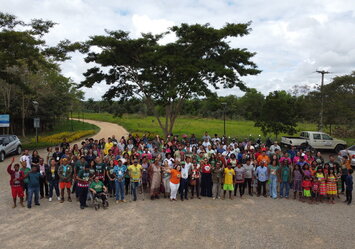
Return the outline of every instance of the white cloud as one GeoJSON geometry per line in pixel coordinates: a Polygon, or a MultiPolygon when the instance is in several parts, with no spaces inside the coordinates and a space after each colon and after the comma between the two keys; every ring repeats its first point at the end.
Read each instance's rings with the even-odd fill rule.
{"type": "MultiPolygon", "coordinates": [[[[108,0],[103,1],[83,0],[0,0],[1,11],[8,12],[16,15],[21,19],[27,21],[33,18],[40,18],[52,20],[58,24],[46,37],[48,43],[52,45],[63,39],[69,39],[73,41],[82,41],[95,34],[103,34],[105,29],[112,30],[122,29],[130,32],[132,36],[136,37],[143,32],[160,33],[166,31],[168,27],[182,23],[209,23],[215,27],[221,27],[227,22],[242,22],[253,21],[251,34],[242,38],[233,40],[232,46],[245,47],[257,53],[254,60],[263,72],[257,76],[250,76],[243,79],[249,87],[253,87],[266,94],[270,91],[290,88],[296,84],[314,84],[320,82],[320,76],[314,71],[321,68],[327,68],[336,75],[348,73],[354,70],[355,60],[355,5],[353,0],[303,0],[295,1],[273,0],[268,1],[260,0],[239,1],[233,0],[181,0],[177,1],[155,0],[138,1],[108,0]]],[[[89,66],[83,60],[83,56],[75,53],[72,60],[62,64],[63,73],[77,82],[83,80],[83,74],[89,66]]],[[[91,89],[84,89],[87,97],[100,98],[109,87],[103,83],[91,89]]],[[[232,94],[243,95],[237,88],[230,90],[218,90],[219,94],[232,94]]],[[[174,35],[165,38],[162,43],[174,41],[174,35]]],[[[333,77],[327,74],[326,83],[333,77]]]]}

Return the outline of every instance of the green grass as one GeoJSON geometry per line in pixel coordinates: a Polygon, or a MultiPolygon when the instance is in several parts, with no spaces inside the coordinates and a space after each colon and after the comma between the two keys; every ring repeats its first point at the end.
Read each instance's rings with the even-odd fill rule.
{"type": "MultiPolygon", "coordinates": [[[[134,133],[142,134],[150,132],[153,135],[157,134],[162,135],[162,131],[155,117],[150,116],[128,115],[124,115],[121,117],[115,117],[108,113],[85,113],[85,118],[89,119],[109,122],[116,123],[126,128],[129,132],[134,133]]],[[[181,135],[185,134],[189,135],[193,133],[198,137],[202,137],[205,131],[208,131],[211,136],[216,133],[222,136],[223,132],[223,120],[213,119],[208,118],[188,117],[181,116],[176,121],[173,133],[181,135]]],[[[226,135],[232,137],[236,137],[239,139],[250,138],[254,139],[261,135],[265,142],[265,140],[259,127],[255,127],[253,121],[226,120],[226,135]]],[[[296,128],[298,132],[305,130],[317,130],[316,124],[306,123],[300,123],[296,128]]],[[[348,144],[352,144],[355,142],[355,138],[343,138],[348,144]]],[[[280,134],[278,140],[282,136],[289,135],[291,134],[280,134]]],[[[274,139],[273,133],[268,135],[274,139]]],[[[330,133],[327,129],[324,131],[330,133]]]]}
{"type": "MultiPolygon", "coordinates": [[[[74,120],[60,119],[62,120],[58,120],[54,126],[52,131],[41,132],[39,131],[38,135],[43,137],[53,135],[58,133],[65,132],[77,131],[77,132],[85,130],[94,130],[97,132],[101,129],[95,125],[78,121],[74,120]],[[73,130],[72,128],[73,125],[73,130]]],[[[39,142],[38,144],[33,142],[35,138],[35,134],[29,133],[25,138],[20,136],[19,137],[22,143],[23,147],[23,149],[31,149],[29,150],[48,147],[58,145],[53,143],[39,142]]]]}

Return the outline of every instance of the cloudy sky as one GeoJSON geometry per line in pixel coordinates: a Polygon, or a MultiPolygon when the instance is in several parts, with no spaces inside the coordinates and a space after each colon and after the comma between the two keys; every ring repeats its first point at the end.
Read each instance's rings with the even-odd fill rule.
{"type": "MultiPolygon", "coordinates": [[[[320,75],[314,72],[319,69],[329,70],[333,73],[326,76],[326,82],[330,81],[333,76],[349,73],[355,69],[355,0],[349,0],[233,0],[129,0],[16,0],[0,0],[1,11],[10,13],[25,21],[35,18],[50,19],[58,24],[45,38],[50,45],[55,45],[59,40],[83,41],[92,35],[104,33],[104,29],[129,31],[133,37],[137,37],[142,32],[150,32],[157,33],[165,31],[168,27],[182,23],[192,24],[197,23],[203,24],[208,23],[217,28],[222,27],[226,22],[235,23],[252,21],[252,31],[250,35],[237,40],[233,45],[246,48],[257,53],[253,60],[263,72],[257,76],[243,78],[247,86],[255,88],[265,94],[274,90],[289,89],[294,85],[313,85],[320,82],[320,75]]],[[[62,64],[63,73],[72,78],[76,82],[80,82],[83,78],[82,74],[88,67],[80,54],[74,54],[72,60],[62,64]]],[[[103,84],[95,85],[93,89],[84,89],[86,98],[100,99],[107,87],[103,84]]],[[[220,95],[232,94],[243,95],[237,88],[231,91],[219,90],[220,95]]]]}

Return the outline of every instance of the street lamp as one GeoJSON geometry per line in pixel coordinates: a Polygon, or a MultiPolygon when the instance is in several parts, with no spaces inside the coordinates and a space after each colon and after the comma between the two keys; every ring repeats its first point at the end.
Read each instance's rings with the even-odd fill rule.
{"type": "Polygon", "coordinates": [[[38,111],[39,103],[36,101],[32,101],[32,105],[33,104],[36,116],[36,118],[34,118],[34,127],[36,131],[36,142],[38,145],[38,129],[40,125],[40,120],[37,115],[38,111]]]}
{"type": "Polygon", "coordinates": [[[224,137],[226,134],[226,125],[225,120],[226,122],[225,117],[225,110],[227,103],[225,102],[220,103],[224,106],[223,108],[223,112],[224,126],[224,137]]]}

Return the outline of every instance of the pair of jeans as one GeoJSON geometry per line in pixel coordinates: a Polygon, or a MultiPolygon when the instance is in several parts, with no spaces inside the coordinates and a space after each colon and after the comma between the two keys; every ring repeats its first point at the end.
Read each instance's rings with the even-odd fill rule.
{"type": "Polygon", "coordinates": [[[132,180],[131,185],[131,194],[133,194],[133,200],[136,201],[137,199],[137,187],[139,186],[139,182],[133,182],[132,180]]]}
{"type": "Polygon", "coordinates": [[[113,180],[114,181],[108,180],[107,184],[108,186],[108,191],[110,195],[114,196],[116,193],[116,184],[115,182],[117,181],[113,180]]]}
{"type": "Polygon", "coordinates": [[[188,191],[188,179],[181,178],[180,183],[180,196],[182,200],[184,198],[187,199],[188,191]]]}
{"type": "Polygon", "coordinates": [[[58,180],[52,180],[50,181],[49,182],[49,197],[52,198],[53,196],[53,189],[55,189],[55,191],[58,198],[60,195],[59,189],[58,180]]]}
{"type": "Polygon", "coordinates": [[[263,181],[263,182],[259,180],[258,179],[257,190],[257,194],[260,195],[261,193],[261,188],[263,188],[263,195],[266,196],[266,181],[263,181]]]}
{"type": "Polygon", "coordinates": [[[247,186],[248,188],[248,192],[250,196],[252,193],[252,178],[245,178],[244,187],[244,193],[247,186]]]}
{"type": "Polygon", "coordinates": [[[240,196],[243,196],[244,192],[244,182],[242,183],[235,183],[234,190],[234,196],[236,196],[237,190],[239,186],[239,190],[240,196]]]}
{"type": "Polygon", "coordinates": [[[221,183],[217,182],[219,183],[215,183],[214,181],[212,188],[213,196],[215,198],[220,198],[221,196],[221,183]]]}
{"type": "Polygon", "coordinates": [[[352,200],[352,190],[346,189],[346,200],[348,204],[351,204],[352,200]]]}
{"type": "Polygon", "coordinates": [[[90,188],[86,187],[77,187],[77,191],[79,199],[80,205],[81,207],[85,207],[86,206],[86,202],[88,193],[88,189],[90,188]]]}
{"type": "Polygon", "coordinates": [[[270,174],[269,181],[270,179],[270,197],[275,198],[277,198],[277,176],[273,174],[270,174]]]}
{"type": "Polygon", "coordinates": [[[283,197],[284,195],[284,189],[285,191],[285,197],[288,197],[289,195],[290,185],[288,181],[284,182],[284,181],[280,183],[280,196],[283,197]]]}
{"type": "Polygon", "coordinates": [[[121,182],[116,179],[114,182],[115,184],[115,196],[116,200],[124,200],[124,194],[125,180],[122,180],[121,182]]]}
{"type": "Polygon", "coordinates": [[[35,198],[34,200],[35,204],[39,204],[39,197],[40,187],[38,186],[34,187],[30,187],[29,185],[28,190],[28,196],[27,205],[30,206],[32,205],[32,197],[34,193],[35,198]]]}

